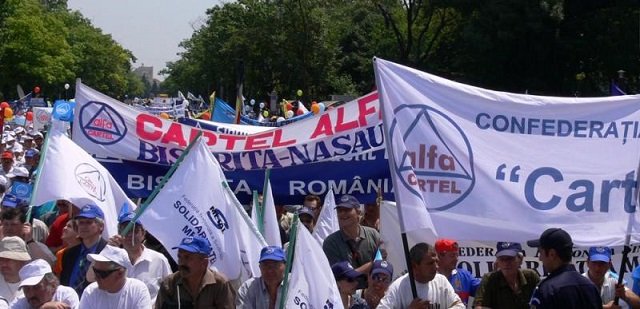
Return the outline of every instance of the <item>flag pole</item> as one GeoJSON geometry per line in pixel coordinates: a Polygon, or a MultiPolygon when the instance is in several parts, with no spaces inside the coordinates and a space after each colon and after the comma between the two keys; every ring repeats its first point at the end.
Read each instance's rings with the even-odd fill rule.
{"type": "MultiPolygon", "coordinates": [[[[409,252],[408,241],[406,234],[406,232],[401,232],[401,235],[406,266],[407,266],[408,274],[412,295],[414,299],[418,297],[416,285],[414,279],[415,277],[413,271],[409,252]]],[[[389,165],[392,175],[395,171],[395,159],[392,146],[390,142],[390,136],[385,136],[384,139],[385,144],[389,158],[389,165]]],[[[398,214],[401,225],[401,229],[404,230],[404,219],[401,204],[401,199],[397,194],[395,194],[398,214]]],[[[377,57],[373,57],[376,84],[378,85],[378,92],[380,89],[380,77],[377,71],[377,57]]],[[[380,104],[380,115],[384,115],[385,113],[383,101],[383,96],[379,94],[378,96],[380,104]]],[[[398,182],[395,177],[391,176],[394,192],[399,186],[398,182]]],[[[383,116],[383,124],[384,132],[390,132],[389,128],[389,124],[385,121],[383,116]]]]}
{"type": "Polygon", "coordinates": [[[190,151],[193,146],[198,140],[202,136],[202,131],[198,131],[195,137],[187,146],[168,171],[164,176],[160,182],[154,189],[150,195],[144,203],[137,209],[134,217],[126,226],[120,234],[123,238],[128,233],[135,223],[164,186],[168,180],[173,174],[184,158],[190,151]]]}
{"type": "Polygon", "coordinates": [[[35,199],[35,194],[33,194],[37,189],[40,184],[40,179],[42,168],[44,164],[44,159],[47,152],[48,152],[50,136],[52,131],[52,126],[49,126],[47,130],[46,136],[43,145],[39,160],[37,169],[38,173],[35,179],[31,195],[29,201],[29,208],[26,215],[26,222],[29,222],[31,220],[33,203],[34,197],[35,199]]]}
{"type": "Polygon", "coordinates": [[[291,270],[292,263],[296,246],[296,242],[298,230],[298,221],[299,221],[297,212],[295,212],[293,219],[293,224],[291,229],[294,231],[293,236],[290,240],[289,245],[287,249],[287,258],[285,267],[285,271],[283,281],[283,287],[281,291],[279,309],[284,309],[286,301],[286,297],[288,292],[288,288],[289,274],[291,270]]]}
{"type": "MultiPolygon", "coordinates": [[[[256,220],[258,226],[257,227],[261,234],[264,236],[264,228],[263,213],[262,209],[263,209],[262,205],[259,203],[257,190],[253,190],[252,193],[253,193],[252,198],[253,196],[253,207],[255,207],[255,212],[256,216],[255,220],[256,220]]],[[[263,201],[264,199],[264,194],[263,196],[263,201]]]]}

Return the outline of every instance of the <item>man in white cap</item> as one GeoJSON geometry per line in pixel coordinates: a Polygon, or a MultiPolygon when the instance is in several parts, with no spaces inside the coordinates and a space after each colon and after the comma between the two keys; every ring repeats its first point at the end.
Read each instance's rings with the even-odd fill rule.
{"type": "Polygon", "coordinates": [[[41,259],[37,259],[22,267],[19,273],[21,280],[20,286],[24,293],[24,297],[18,299],[11,309],[60,308],[66,308],[77,309],[79,305],[79,299],[75,291],[69,287],[60,285],[59,280],[47,262],[41,259]]]}
{"type": "Polygon", "coordinates": [[[141,281],[137,279],[127,277],[127,271],[131,266],[127,252],[123,249],[108,245],[98,254],[88,254],[88,260],[92,262],[92,268],[97,281],[87,286],[82,295],[79,308],[106,309],[148,309],[152,308],[149,292],[145,284],[141,281]]]}
{"type": "Polygon", "coordinates": [[[9,303],[13,303],[18,297],[24,295],[20,289],[20,281],[19,272],[22,267],[31,261],[31,257],[28,252],[25,242],[20,237],[14,236],[4,237],[0,242],[0,274],[2,274],[2,280],[0,280],[0,296],[7,300],[9,303]]]}

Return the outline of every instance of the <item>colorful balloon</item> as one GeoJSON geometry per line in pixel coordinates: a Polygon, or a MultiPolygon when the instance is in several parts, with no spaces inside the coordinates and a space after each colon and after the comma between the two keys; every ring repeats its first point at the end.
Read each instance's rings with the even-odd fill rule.
{"type": "Polygon", "coordinates": [[[304,112],[302,109],[298,109],[296,112],[297,115],[301,115],[305,113],[304,112]]]}
{"type": "Polygon", "coordinates": [[[316,103],[311,106],[311,110],[315,115],[316,113],[316,115],[320,113],[320,108],[318,104],[316,103]]]}
{"type": "Polygon", "coordinates": [[[278,123],[284,121],[285,119],[285,118],[281,116],[277,118],[277,121],[278,123]]]}
{"type": "Polygon", "coordinates": [[[264,118],[268,118],[269,116],[269,111],[265,110],[264,112],[263,110],[263,116],[264,118]]]}
{"type": "Polygon", "coordinates": [[[302,96],[303,95],[303,91],[300,89],[298,89],[296,93],[298,97],[302,96]]]}
{"type": "Polygon", "coordinates": [[[160,117],[165,119],[169,119],[169,115],[167,113],[163,112],[159,114],[160,117]]]}
{"type": "Polygon", "coordinates": [[[291,111],[293,108],[293,107],[292,103],[288,102],[287,101],[286,106],[287,111],[291,111]]]}
{"type": "Polygon", "coordinates": [[[318,103],[318,105],[320,109],[320,113],[323,113],[325,110],[326,109],[324,103],[318,103]]]}
{"type": "Polygon", "coordinates": [[[6,108],[10,107],[9,103],[7,102],[3,102],[1,103],[0,104],[0,108],[6,108]]]}
{"type": "Polygon", "coordinates": [[[33,113],[32,111],[28,111],[25,116],[27,121],[33,121],[33,113]]]}
{"type": "Polygon", "coordinates": [[[255,100],[253,99],[250,100],[250,105],[253,106],[255,105],[255,100]]]}
{"type": "Polygon", "coordinates": [[[6,107],[5,109],[4,107],[4,118],[8,118],[6,119],[13,117],[14,114],[12,109],[10,107],[6,107]]]}
{"type": "Polygon", "coordinates": [[[259,106],[260,106],[261,109],[265,107],[265,103],[264,102],[260,102],[259,106]]]}
{"type": "Polygon", "coordinates": [[[287,111],[286,116],[287,120],[289,118],[292,118],[294,116],[294,112],[292,110],[288,110],[290,111],[287,111]]]}
{"type": "Polygon", "coordinates": [[[34,87],[34,91],[37,95],[39,93],[41,89],[39,88],[41,87],[36,86],[34,87]]]}
{"type": "Polygon", "coordinates": [[[211,114],[208,112],[206,112],[202,114],[201,118],[204,120],[211,120],[211,114]]]}

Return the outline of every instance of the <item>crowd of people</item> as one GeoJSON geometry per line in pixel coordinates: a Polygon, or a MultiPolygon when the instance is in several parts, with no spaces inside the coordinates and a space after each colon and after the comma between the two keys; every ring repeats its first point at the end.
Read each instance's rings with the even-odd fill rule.
{"type": "MultiPolygon", "coordinates": [[[[311,195],[301,198],[302,205],[291,212],[283,205],[275,206],[283,247],[269,246],[262,249],[259,259],[260,276],[241,282],[234,282],[218,271],[209,268],[210,242],[201,236],[186,237],[178,244],[158,244],[139,221],[134,221],[135,213],[122,213],[118,219],[118,232],[122,233],[130,225],[134,226],[125,234],[104,236],[105,216],[102,209],[94,204],[75,205],[66,200],[58,200],[46,205],[30,208],[27,200],[14,189],[20,185],[29,185],[37,174],[40,152],[44,139],[43,133],[28,127],[3,127],[0,178],[1,210],[0,247],[0,308],[243,308],[276,308],[281,301],[293,215],[296,211],[302,227],[314,232],[323,205],[319,196],[311,195]],[[172,261],[166,250],[176,250],[177,264],[172,261]]],[[[548,229],[537,238],[526,243],[537,250],[546,273],[542,277],[535,270],[523,269],[523,251],[521,243],[501,242],[496,243],[494,270],[478,278],[459,266],[459,247],[456,240],[441,238],[432,243],[417,243],[409,249],[410,272],[400,275],[395,272],[380,237],[380,209],[377,203],[363,205],[353,196],[345,195],[337,199],[335,208],[339,230],[325,237],[322,247],[332,271],[344,308],[640,308],[638,292],[618,283],[610,272],[612,250],[608,246],[589,248],[588,270],[581,275],[572,264],[572,239],[568,233],[558,228],[548,229]]]]}

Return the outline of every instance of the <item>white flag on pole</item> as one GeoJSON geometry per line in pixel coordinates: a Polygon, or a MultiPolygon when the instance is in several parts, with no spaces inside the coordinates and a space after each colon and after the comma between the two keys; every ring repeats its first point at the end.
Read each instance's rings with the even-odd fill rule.
{"type": "MultiPolygon", "coordinates": [[[[234,279],[241,277],[241,273],[248,273],[254,276],[260,275],[258,268],[244,269],[258,264],[259,255],[242,254],[248,250],[260,250],[262,246],[258,248],[246,248],[247,244],[242,242],[244,235],[250,233],[250,229],[235,203],[234,197],[229,197],[223,184],[226,180],[219,164],[206,145],[205,138],[200,138],[185,157],[173,174],[140,217],[147,230],[155,236],[168,248],[178,245],[185,236],[200,236],[208,239],[212,247],[212,251],[209,256],[210,266],[215,268],[229,278],[234,279]]],[[[174,249],[169,251],[173,258],[177,261],[177,253],[174,249]]]]}
{"type": "Polygon", "coordinates": [[[640,158],[640,95],[590,98],[563,97],[548,97],[492,91],[458,83],[381,59],[375,59],[375,70],[391,173],[403,232],[419,230],[458,240],[522,241],[538,238],[541,232],[550,227],[561,227],[572,235],[574,244],[581,246],[622,245],[626,235],[631,235],[634,243],[640,241],[637,220],[638,213],[635,202],[637,171],[640,158]]]}
{"type": "Polygon", "coordinates": [[[322,245],[327,236],[339,230],[339,223],[338,223],[335,199],[332,187],[327,193],[325,197],[323,206],[316,223],[313,233],[313,237],[322,245]]]}
{"type": "MultiPolygon", "coordinates": [[[[262,224],[264,233],[263,234],[264,238],[268,245],[282,247],[282,243],[280,237],[279,222],[277,219],[274,200],[271,188],[270,180],[267,180],[267,185],[266,196],[263,196],[263,220],[262,224]]],[[[256,205],[253,205],[252,210],[252,214],[251,218],[254,223],[254,225],[258,226],[259,217],[257,213],[257,209],[256,205]]]]}
{"type": "Polygon", "coordinates": [[[290,274],[285,308],[328,308],[339,309],[343,307],[337,284],[327,258],[322,248],[312,236],[308,230],[298,220],[294,256],[292,266],[292,270],[290,274]],[[302,306],[303,302],[306,306],[302,306]]]}
{"type": "Polygon", "coordinates": [[[117,220],[120,210],[124,204],[128,204],[129,210],[135,210],[136,206],[126,195],[108,171],[90,155],[77,145],[62,132],[55,130],[51,130],[41,169],[38,174],[32,202],[35,206],[60,199],[65,199],[82,208],[85,204],[93,204],[101,208],[105,216],[105,235],[117,235],[117,220]]]}

